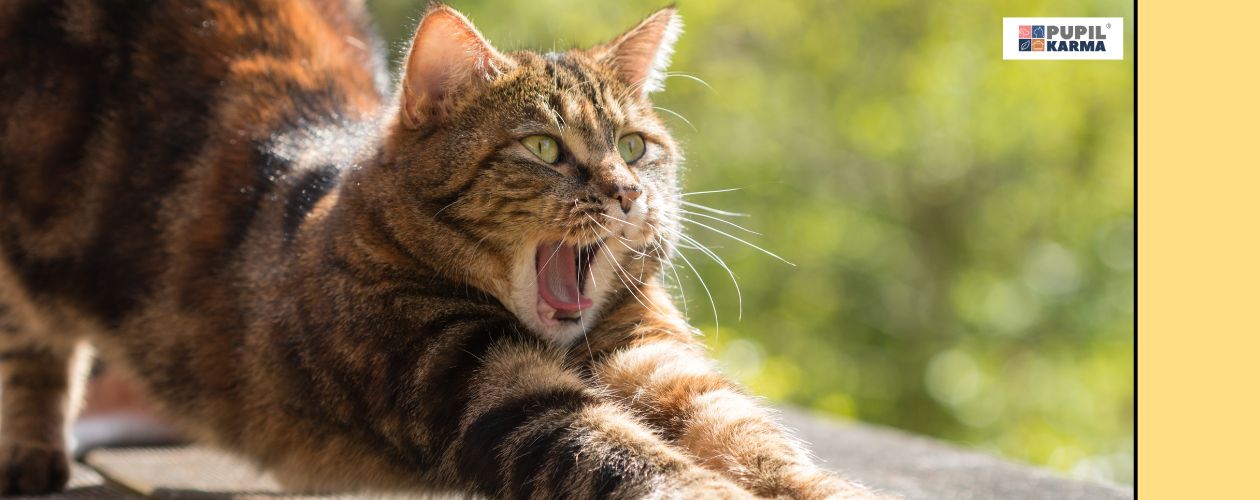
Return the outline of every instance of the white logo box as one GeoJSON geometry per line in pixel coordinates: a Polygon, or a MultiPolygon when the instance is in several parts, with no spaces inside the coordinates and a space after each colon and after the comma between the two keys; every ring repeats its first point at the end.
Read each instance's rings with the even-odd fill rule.
{"type": "Polygon", "coordinates": [[[1124,19],[1109,17],[1003,17],[1001,41],[1004,60],[1123,60],[1124,34],[1124,19]],[[1019,26],[1041,26],[1045,28],[1042,51],[1020,51],[1021,40],[1019,26]],[[1071,42],[1076,42],[1078,50],[1087,43],[1091,43],[1096,47],[1099,41],[1104,45],[1105,51],[1091,51],[1051,50],[1060,47],[1064,49],[1073,48],[1071,42]]]}

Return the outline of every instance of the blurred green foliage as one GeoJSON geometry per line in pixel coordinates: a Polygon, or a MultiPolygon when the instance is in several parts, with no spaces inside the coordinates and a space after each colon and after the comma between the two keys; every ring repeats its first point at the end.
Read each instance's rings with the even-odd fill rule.
{"type": "MultiPolygon", "coordinates": [[[[765,2],[684,0],[679,7],[687,25],[670,70],[702,78],[672,77],[655,102],[693,123],[663,112],[687,152],[685,188],[689,191],[741,188],[733,192],[689,196],[687,200],[751,216],[727,218],[764,234],[758,237],[707,219],[698,219],[783,255],[794,268],[693,223],[689,233],[714,249],[737,274],[744,311],[726,272],[697,250],[683,250],[713,294],[718,316],[686,262],[678,262],[687,309],[730,373],[761,395],[843,417],[881,423],[968,444],[1079,476],[1130,483],[1133,475],[1133,99],[1132,26],[1127,32],[1125,61],[1002,61],[1000,39],[1002,16],[1132,16],[1132,3],[1118,0],[811,0],[765,2]]],[[[541,0],[522,2],[453,0],[499,48],[552,50],[592,44],[613,37],[659,6],[663,0],[608,2],[541,0]]],[[[425,2],[419,0],[373,0],[377,22],[398,60],[425,2]]]]}

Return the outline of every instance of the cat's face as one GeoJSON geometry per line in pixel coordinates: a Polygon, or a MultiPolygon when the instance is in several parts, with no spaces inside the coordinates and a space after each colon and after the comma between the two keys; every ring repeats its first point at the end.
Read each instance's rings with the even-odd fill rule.
{"type": "Polygon", "coordinates": [[[652,280],[671,251],[677,229],[678,191],[677,169],[682,156],[646,95],[659,86],[663,67],[679,25],[673,10],[661,11],[611,43],[591,49],[544,54],[529,52],[497,53],[462,17],[448,8],[431,9],[419,28],[402,89],[399,130],[394,138],[400,165],[435,212],[437,223],[447,223],[464,234],[457,266],[468,266],[466,279],[496,295],[531,330],[549,340],[565,345],[589,329],[613,300],[644,300],[637,288],[652,280]]]}

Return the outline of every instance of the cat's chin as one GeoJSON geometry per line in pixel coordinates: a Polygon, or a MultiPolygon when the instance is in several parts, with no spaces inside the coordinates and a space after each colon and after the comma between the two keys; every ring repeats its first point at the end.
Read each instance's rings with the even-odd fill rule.
{"type": "Polygon", "coordinates": [[[532,321],[522,318],[531,331],[543,339],[560,346],[568,346],[592,328],[595,322],[593,311],[584,311],[582,318],[558,318],[554,316],[554,310],[544,303],[539,302],[535,315],[531,317],[532,321]]]}
{"type": "Polygon", "coordinates": [[[557,310],[540,297],[537,303],[537,314],[539,320],[543,326],[553,329],[576,325],[581,326],[584,314],[580,312],[575,315],[567,312],[557,310]]]}

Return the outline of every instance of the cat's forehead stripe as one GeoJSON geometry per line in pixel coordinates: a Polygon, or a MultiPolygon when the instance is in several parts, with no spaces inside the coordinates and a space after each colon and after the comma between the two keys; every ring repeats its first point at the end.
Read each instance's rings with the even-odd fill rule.
{"type": "Polygon", "coordinates": [[[547,60],[544,65],[555,86],[554,92],[549,98],[549,104],[557,115],[561,117],[566,127],[582,133],[587,141],[594,143],[607,142],[615,131],[622,115],[618,112],[615,117],[610,115],[620,106],[614,101],[610,102],[607,98],[609,92],[601,77],[577,62],[564,58],[547,60]]]}

